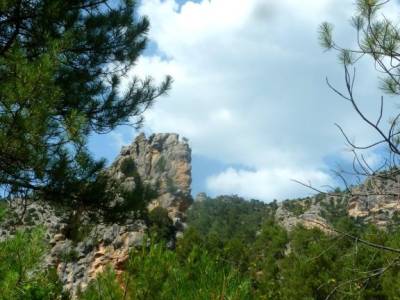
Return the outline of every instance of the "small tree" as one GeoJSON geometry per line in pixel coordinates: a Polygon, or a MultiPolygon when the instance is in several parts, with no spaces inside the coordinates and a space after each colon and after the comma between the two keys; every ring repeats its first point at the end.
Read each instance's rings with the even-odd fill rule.
{"type": "Polygon", "coordinates": [[[5,241],[0,242],[0,287],[1,291],[0,296],[0,300],[17,299],[26,299],[30,300],[41,299],[61,299],[62,289],[62,285],[59,281],[55,269],[44,270],[39,267],[42,261],[47,245],[44,232],[39,228],[32,231],[18,231],[15,236],[5,241]]]}

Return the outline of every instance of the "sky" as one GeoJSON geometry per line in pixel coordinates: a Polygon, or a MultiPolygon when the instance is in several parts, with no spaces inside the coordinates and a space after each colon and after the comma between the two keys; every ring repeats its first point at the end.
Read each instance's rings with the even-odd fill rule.
{"type": "MultiPolygon", "coordinates": [[[[162,132],[175,132],[189,139],[192,150],[193,194],[205,191],[208,195],[235,194],[247,198],[255,198],[266,202],[309,195],[312,191],[292,181],[310,182],[317,187],[337,186],[338,182],[331,172],[339,164],[346,166],[351,162],[351,155],[334,123],[339,123],[356,142],[365,143],[376,139],[374,133],[365,126],[350,106],[331,91],[324,81],[326,77],[339,89],[344,89],[344,75],[335,53],[323,51],[318,42],[318,28],[321,22],[328,21],[335,24],[335,39],[344,46],[352,46],[356,36],[348,21],[355,11],[354,0],[196,0],[143,0],[139,7],[139,14],[149,16],[151,27],[149,35],[152,44],[129,73],[128,77],[152,75],[159,82],[168,74],[174,78],[174,84],[168,96],[159,99],[152,109],[146,112],[143,130],[146,134],[162,132]]],[[[377,75],[370,60],[363,60],[357,67],[356,96],[364,112],[373,119],[376,115],[381,92],[378,88],[377,75]]],[[[138,133],[129,127],[122,127],[106,136],[92,137],[89,147],[97,157],[104,157],[112,161],[122,145],[130,144],[138,133]]],[[[392,1],[387,10],[388,17],[396,17],[397,4],[392,1]]],[[[370,151],[367,156],[371,163],[377,162],[378,154],[370,151]]],[[[389,112],[396,100],[386,97],[389,112]]]]}

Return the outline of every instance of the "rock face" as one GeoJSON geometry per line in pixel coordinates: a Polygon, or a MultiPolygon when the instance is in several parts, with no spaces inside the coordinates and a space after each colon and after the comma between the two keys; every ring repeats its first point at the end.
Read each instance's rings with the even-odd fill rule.
{"type": "MultiPolygon", "coordinates": [[[[66,238],[66,229],[68,225],[68,217],[63,209],[39,202],[23,202],[15,201],[12,216],[0,224],[0,241],[12,236],[19,229],[40,225],[44,225],[49,243],[51,249],[44,259],[43,267],[52,266],[56,268],[59,276],[65,288],[75,297],[78,290],[83,289],[101,272],[108,266],[113,266],[118,274],[122,272],[124,264],[133,248],[142,246],[146,242],[147,226],[143,220],[130,218],[119,224],[99,224],[83,219],[81,229],[81,238],[74,242],[66,238]]],[[[149,199],[148,207],[149,211],[159,206],[166,209],[175,226],[178,237],[185,226],[185,212],[191,203],[191,151],[186,139],[180,140],[178,134],[159,134],[151,135],[148,139],[141,133],[131,145],[122,149],[120,154],[108,170],[109,174],[120,183],[124,190],[134,192],[140,185],[146,186],[155,191],[154,198],[149,199]]]]}
{"type": "Polygon", "coordinates": [[[394,223],[398,222],[398,219],[400,211],[400,176],[389,176],[390,180],[381,177],[369,178],[361,185],[354,188],[352,193],[353,195],[350,200],[348,206],[348,213],[350,217],[362,219],[366,222],[374,224],[380,228],[384,228],[394,223]]]}
{"type": "Polygon", "coordinates": [[[13,236],[17,230],[32,228],[38,226],[44,227],[49,246],[49,250],[43,259],[42,268],[55,267],[65,290],[69,291],[74,299],[78,290],[84,289],[88,284],[92,280],[108,266],[112,266],[118,274],[122,273],[123,266],[133,248],[142,246],[145,241],[148,226],[141,220],[130,220],[123,224],[115,224],[101,225],[83,221],[80,233],[82,236],[77,240],[73,241],[66,238],[66,230],[68,226],[68,216],[62,208],[52,206],[43,202],[16,201],[10,214],[0,226],[0,242],[13,236]]]}
{"type": "Polygon", "coordinates": [[[286,229],[290,230],[300,223],[308,228],[313,227],[318,227],[324,230],[329,229],[330,221],[342,216],[347,216],[369,224],[374,224],[379,228],[384,229],[392,225],[398,225],[400,220],[400,176],[385,176],[379,174],[374,177],[367,178],[364,183],[352,188],[350,192],[335,193],[317,196],[304,199],[286,201],[279,204],[276,214],[276,218],[286,229]]]}
{"type": "Polygon", "coordinates": [[[135,189],[135,176],[140,178],[142,184],[152,187],[156,192],[156,196],[150,203],[148,207],[151,210],[158,206],[160,206],[168,210],[170,217],[175,221],[182,219],[184,213],[191,203],[191,150],[186,139],[180,140],[179,135],[175,134],[156,134],[146,138],[144,134],[140,134],[131,145],[122,149],[120,154],[116,160],[111,166],[110,171],[113,177],[121,181],[124,186],[128,189],[135,189]],[[129,171],[125,169],[133,162],[129,171]]]}
{"type": "Polygon", "coordinates": [[[94,226],[84,240],[74,244],[61,233],[54,235],[50,242],[52,248],[45,260],[46,266],[55,266],[65,289],[71,292],[73,298],[77,291],[85,289],[89,282],[92,280],[108,266],[112,266],[115,270],[117,275],[122,273],[124,265],[128,258],[131,249],[142,246],[145,240],[147,226],[141,221],[135,221],[137,222],[125,225],[114,224],[107,226],[94,226]]]}
{"type": "Polygon", "coordinates": [[[327,219],[323,217],[325,211],[321,204],[321,202],[314,198],[307,198],[307,199],[294,202],[290,200],[283,202],[279,203],[277,209],[275,213],[275,218],[286,230],[290,231],[296,227],[296,226],[301,225],[308,229],[314,228],[318,228],[327,233],[331,233],[329,223],[327,219]]]}

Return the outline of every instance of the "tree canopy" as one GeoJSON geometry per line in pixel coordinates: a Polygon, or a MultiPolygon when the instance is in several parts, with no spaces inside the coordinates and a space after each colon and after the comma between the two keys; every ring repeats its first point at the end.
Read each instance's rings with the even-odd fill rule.
{"type": "Polygon", "coordinates": [[[348,144],[354,150],[355,158],[355,173],[364,176],[374,176],[376,172],[365,160],[361,153],[365,150],[369,150],[377,147],[386,146],[390,153],[385,163],[378,171],[385,169],[394,171],[386,174],[389,179],[395,177],[398,173],[398,169],[400,153],[399,125],[400,113],[390,111],[391,115],[388,126],[384,121],[385,100],[383,96],[379,99],[380,107],[375,118],[371,118],[364,112],[360,106],[362,99],[358,99],[355,89],[356,85],[357,63],[364,58],[371,58],[380,81],[380,87],[384,93],[394,97],[400,95],[400,28],[395,20],[385,16],[385,9],[391,1],[375,0],[357,0],[356,5],[356,13],[350,21],[355,30],[353,47],[342,46],[333,37],[334,25],[326,22],[320,25],[320,43],[327,50],[335,50],[339,55],[339,60],[344,65],[346,89],[342,91],[328,83],[332,90],[349,103],[364,123],[368,125],[379,137],[376,141],[366,145],[355,144],[347,135],[344,129],[338,125],[348,144]]]}
{"type": "Polygon", "coordinates": [[[135,1],[85,0],[62,1],[58,0],[0,0],[0,184],[3,190],[13,197],[36,193],[48,198],[57,196],[58,200],[65,199],[69,201],[87,196],[93,185],[105,186],[100,175],[105,161],[94,161],[87,148],[87,139],[91,133],[107,133],[124,123],[139,127],[143,119],[143,112],[153,104],[156,98],[166,93],[172,81],[168,75],[159,86],[149,77],[126,77],[146,47],[149,22],[147,18],[138,16],[135,1]]]}

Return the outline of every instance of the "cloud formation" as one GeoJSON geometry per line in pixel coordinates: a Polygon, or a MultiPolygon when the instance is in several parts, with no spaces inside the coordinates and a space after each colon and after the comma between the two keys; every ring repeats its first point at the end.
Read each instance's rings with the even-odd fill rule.
{"type": "Polygon", "coordinates": [[[207,185],[208,189],[218,194],[230,194],[234,191],[243,197],[257,199],[276,199],[277,195],[281,199],[285,199],[300,195],[304,193],[303,187],[298,184],[293,184],[294,182],[287,179],[294,178],[305,183],[311,182],[315,185],[322,186],[330,183],[331,179],[325,172],[319,171],[304,171],[297,169],[276,168],[266,169],[259,169],[255,171],[241,170],[237,170],[229,167],[227,170],[216,175],[210,176],[207,180],[207,185]]]}
{"type": "MultiPolygon", "coordinates": [[[[324,53],[318,44],[317,33],[318,25],[324,21],[331,21],[336,24],[337,37],[345,43],[351,43],[353,36],[347,22],[354,9],[353,0],[343,0],[339,6],[334,0],[303,1],[299,0],[215,0],[196,3],[189,1],[181,6],[172,0],[145,0],[139,11],[150,18],[151,24],[150,38],[157,44],[157,50],[151,55],[142,57],[134,70],[135,74],[149,74],[160,80],[165,73],[172,75],[175,81],[169,97],[160,100],[154,108],[146,114],[148,130],[156,132],[177,132],[189,138],[195,154],[207,157],[229,165],[241,165],[245,168],[229,168],[218,174],[211,174],[205,183],[209,194],[229,193],[268,200],[304,195],[310,192],[293,183],[290,179],[311,180],[317,185],[334,184],[334,180],[327,173],[326,156],[338,155],[343,149],[344,141],[332,123],[339,122],[363,143],[374,138],[347,104],[331,92],[325,83],[325,76],[329,76],[332,82],[343,88],[343,70],[336,62],[335,56],[324,53]]],[[[377,90],[375,76],[367,62],[361,72],[373,74],[358,78],[357,84],[360,88],[357,95],[363,99],[362,106],[371,117],[376,109],[376,100],[380,94],[377,90]]]]}

